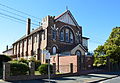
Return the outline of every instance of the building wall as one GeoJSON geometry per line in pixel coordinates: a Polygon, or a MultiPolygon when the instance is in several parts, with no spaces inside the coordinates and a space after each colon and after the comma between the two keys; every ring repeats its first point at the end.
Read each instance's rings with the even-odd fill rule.
{"type": "Polygon", "coordinates": [[[46,34],[48,34],[47,47],[47,48],[50,52],[52,55],[52,47],[55,46],[57,47],[57,53],[64,52],[65,51],[69,51],[73,48],[78,44],[80,43],[81,45],[82,43],[82,29],[80,26],[79,28],[76,26],[65,23],[59,21],[55,22],[51,20],[54,20],[53,18],[50,18],[51,21],[50,21],[49,25],[47,31],[48,29],[48,33],[46,34]],[[64,26],[69,26],[72,31],[73,31],[73,34],[74,38],[73,36],[74,42],[73,43],[69,43],[63,42],[60,41],[60,31],[63,27],[64,26]],[[53,27],[55,25],[56,30],[57,28],[57,33],[56,40],[53,40],[52,37],[53,36],[52,33],[53,29],[50,27],[53,27]],[[76,33],[77,35],[78,31],[79,31],[81,35],[80,39],[79,37],[80,42],[78,43],[78,39],[76,33]]]}
{"type": "Polygon", "coordinates": [[[81,55],[85,55],[85,51],[78,45],[73,49],[71,50],[71,54],[75,54],[78,49],[81,53],[81,55]]]}
{"type": "MultiPolygon", "coordinates": [[[[54,55],[56,56],[51,56],[51,60],[50,58],[51,62],[50,60],[51,64],[56,63],[56,70],[62,73],[70,73],[70,63],[74,64],[73,65],[73,73],[74,73],[78,72],[79,74],[80,70],[85,70],[92,69],[93,64],[94,60],[95,59],[91,56],[85,56],[84,61],[83,63],[79,62],[81,61],[79,56],[75,55],[67,56],[61,55],[63,56],[59,55],[54,55]]],[[[82,56],[81,59],[83,59],[82,56]]]]}
{"type": "Polygon", "coordinates": [[[61,72],[62,73],[70,73],[70,63],[74,64],[73,65],[73,73],[79,72],[78,71],[78,66],[79,68],[78,63],[78,56],[73,56],[75,55],[71,56],[60,56],[56,55],[58,56],[52,56],[51,61],[51,63],[56,63],[56,67],[57,71],[61,72]]]}
{"type": "Polygon", "coordinates": [[[86,48],[88,49],[88,39],[86,39],[82,38],[82,45],[86,48]]]}
{"type": "Polygon", "coordinates": [[[13,55],[13,49],[11,49],[13,48],[9,49],[3,52],[3,54],[10,56],[13,55]]]}
{"type": "Polygon", "coordinates": [[[37,53],[40,52],[40,43],[41,39],[40,41],[41,37],[41,32],[37,32],[33,34],[17,42],[13,44],[13,50],[14,48],[13,53],[15,56],[16,54],[18,59],[22,57],[26,59],[28,59],[32,57],[32,56],[36,58],[37,60],[38,58],[38,54],[39,56],[41,55],[37,53]]]}

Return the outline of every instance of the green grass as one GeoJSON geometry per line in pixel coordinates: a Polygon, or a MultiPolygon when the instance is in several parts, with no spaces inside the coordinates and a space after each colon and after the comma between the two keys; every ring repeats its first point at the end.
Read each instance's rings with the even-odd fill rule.
{"type": "Polygon", "coordinates": [[[38,72],[40,71],[35,71],[35,75],[42,75],[38,72]]]}

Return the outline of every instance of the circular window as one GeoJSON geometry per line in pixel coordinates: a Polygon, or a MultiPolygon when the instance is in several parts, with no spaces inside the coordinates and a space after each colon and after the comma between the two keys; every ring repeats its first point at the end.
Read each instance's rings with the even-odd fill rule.
{"type": "Polygon", "coordinates": [[[81,51],[77,50],[75,54],[78,56],[81,56],[81,51]]]}

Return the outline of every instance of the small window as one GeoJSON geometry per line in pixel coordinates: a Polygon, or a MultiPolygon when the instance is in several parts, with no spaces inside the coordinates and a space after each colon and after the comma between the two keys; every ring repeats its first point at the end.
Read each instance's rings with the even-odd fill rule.
{"type": "Polygon", "coordinates": [[[56,40],[56,36],[57,32],[54,30],[52,30],[52,39],[55,40],[56,40]]]}
{"type": "Polygon", "coordinates": [[[41,37],[42,35],[42,40],[44,40],[44,34],[42,32],[42,34],[41,37]]]}
{"type": "Polygon", "coordinates": [[[75,54],[78,56],[81,56],[81,51],[77,50],[75,54]]]}

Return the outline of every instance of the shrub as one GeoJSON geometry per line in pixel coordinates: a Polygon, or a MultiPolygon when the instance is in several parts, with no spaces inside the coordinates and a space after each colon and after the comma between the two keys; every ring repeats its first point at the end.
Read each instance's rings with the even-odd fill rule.
{"type": "Polygon", "coordinates": [[[37,71],[39,66],[41,65],[41,61],[39,60],[35,60],[34,56],[33,58],[32,56],[29,61],[30,62],[34,62],[35,64],[35,71],[37,71]]]}
{"type": "Polygon", "coordinates": [[[24,63],[28,65],[29,61],[23,58],[22,58],[18,61],[24,63]]]}
{"type": "MultiPolygon", "coordinates": [[[[42,74],[48,74],[48,64],[41,64],[38,69],[41,75],[42,74]]],[[[50,65],[50,73],[53,73],[53,67],[54,66],[50,65]]]]}
{"type": "Polygon", "coordinates": [[[3,62],[7,62],[13,60],[8,56],[4,55],[0,55],[0,68],[3,67],[3,62]]]}
{"type": "Polygon", "coordinates": [[[35,71],[37,71],[39,66],[41,65],[41,62],[38,60],[34,61],[35,63],[35,71]]]}
{"type": "Polygon", "coordinates": [[[10,65],[11,75],[15,76],[18,75],[26,75],[28,73],[29,69],[28,65],[24,63],[18,62],[13,61],[13,63],[11,60],[10,65]]]}

